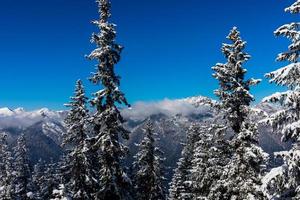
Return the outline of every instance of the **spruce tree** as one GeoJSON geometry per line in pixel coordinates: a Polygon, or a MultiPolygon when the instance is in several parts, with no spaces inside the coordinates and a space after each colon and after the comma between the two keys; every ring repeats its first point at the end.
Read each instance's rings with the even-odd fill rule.
{"type": "Polygon", "coordinates": [[[65,123],[67,128],[67,132],[64,136],[64,140],[63,144],[68,147],[68,153],[64,168],[65,168],[64,176],[68,182],[64,183],[66,188],[74,200],[86,199],[93,199],[93,189],[96,185],[95,181],[95,177],[93,173],[93,168],[87,155],[86,146],[87,134],[85,128],[87,124],[88,115],[88,111],[86,107],[87,99],[85,95],[84,88],[81,81],[79,79],[76,83],[75,96],[71,98],[71,102],[65,106],[70,107],[70,111],[65,119],[65,123]]]}
{"type": "Polygon", "coordinates": [[[14,158],[15,156],[14,165],[14,169],[16,174],[15,177],[14,181],[15,189],[15,196],[16,200],[24,200],[31,199],[30,197],[32,196],[33,192],[31,175],[30,164],[28,156],[28,151],[25,136],[23,133],[18,139],[17,141],[17,145],[14,149],[14,158]]]}
{"type": "Polygon", "coordinates": [[[181,157],[177,163],[177,167],[174,171],[174,176],[173,174],[172,180],[170,184],[169,195],[169,199],[172,200],[183,200],[191,197],[192,190],[190,186],[191,185],[187,185],[187,182],[192,180],[190,178],[191,174],[192,162],[195,146],[195,144],[199,137],[198,136],[197,124],[192,124],[187,132],[187,139],[181,154],[181,157]]]}
{"type": "Polygon", "coordinates": [[[67,191],[64,184],[59,184],[58,189],[53,190],[53,198],[49,199],[52,200],[72,200],[72,197],[71,199],[70,195],[67,191]]]}
{"type": "MultiPolygon", "coordinates": [[[[267,122],[272,126],[274,130],[282,134],[282,141],[288,141],[293,142],[292,148],[288,151],[277,154],[279,156],[283,158],[284,162],[281,173],[277,177],[272,180],[273,189],[272,194],[281,198],[285,198],[300,199],[300,181],[299,177],[300,171],[299,153],[300,143],[300,99],[300,67],[299,63],[300,47],[300,22],[294,22],[292,23],[283,25],[274,32],[276,36],[282,36],[288,38],[291,42],[287,51],[280,53],[277,57],[277,61],[289,62],[289,64],[275,71],[266,74],[266,77],[270,79],[270,83],[274,83],[288,88],[288,90],[284,92],[278,92],[264,99],[264,102],[278,103],[282,106],[282,110],[270,116],[267,122]]],[[[284,10],[293,14],[300,14],[300,1],[298,0],[289,7],[284,10]]]]}
{"type": "Polygon", "coordinates": [[[193,199],[207,199],[212,189],[222,177],[224,168],[228,164],[229,160],[230,151],[228,143],[225,138],[225,132],[226,128],[222,125],[212,124],[208,125],[197,126],[196,132],[198,133],[198,140],[195,145],[194,149],[194,153],[192,157],[191,172],[189,180],[191,187],[191,191],[193,199]]]}
{"type": "Polygon", "coordinates": [[[243,51],[247,43],[240,38],[240,33],[235,26],[230,32],[226,39],[231,40],[231,44],[223,44],[222,51],[227,60],[226,64],[218,63],[212,69],[216,72],[212,75],[219,81],[220,88],[215,91],[215,95],[218,96],[221,102],[220,106],[222,110],[225,114],[227,120],[235,133],[239,133],[243,122],[247,118],[248,112],[248,107],[252,101],[254,101],[253,96],[249,92],[251,86],[258,84],[260,80],[253,79],[245,80],[245,75],[247,71],[243,66],[244,63],[250,59],[250,55],[243,51]]]}
{"type": "Polygon", "coordinates": [[[14,186],[13,179],[14,181],[13,166],[13,158],[11,153],[9,149],[8,148],[7,140],[7,136],[5,133],[1,133],[0,136],[0,189],[1,187],[0,194],[0,199],[6,200],[13,199],[15,198],[14,193],[14,186]]]}
{"type": "Polygon", "coordinates": [[[139,151],[135,156],[135,160],[133,164],[134,166],[135,174],[133,179],[134,183],[134,187],[137,200],[165,200],[166,196],[165,189],[163,184],[164,180],[163,173],[162,163],[164,159],[161,156],[161,152],[158,147],[155,146],[155,139],[154,134],[153,125],[149,120],[146,125],[145,132],[146,133],[144,138],[139,145],[139,151]]]}
{"type": "Polygon", "coordinates": [[[39,160],[37,164],[34,167],[34,169],[32,175],[32,180],[33,186],[34,196],[36,200],[40,200],[44,198],[41,197],[43,196],[41,192],[41,185],[44,180],[42,180],[43,175],[44,173],[45,163],[41,160],[39,160]]]}
{"type": "Polygon", "coordinates": [[[256,124],[250,123],[249,114],[249,106],[252,101],[254,101],[254,97],[250,93],[250,87],[259,83],[261,80],[250,79],[245,81],[245,75],[247,71],[243,66],[244,63],[249,60],[250,56],[242,50],[245,48],[246,42],[241,39],[240,34],[236,27],[234,27],[227,37],[231,42],[231,44],[223,44],[222,50],[228,63],[222,64],[218,63],[213,69],[215,72],[214,77],[219,81],[220,87],[215,93],[220,99],[219,107],[224,114],[225,118],[229,124],[228,128],[230,127],[234,132],[233,139],[230,140],[230,162],[224,167],[223,174],[211,190],[209,195],[209,199],[219,200],[244,199],[263,199],[265,198],[263,194],[260,190],[262,174],[266,160],[266,155],[258,146],[256,124]]]}
{"type": "Polygon", "coordinates": [[[127,140],[129,137],[129,133],[123,126],[124,119],[123,119],[117,106],[123,104],[129,107],[124,94],[119,90],[120,82],[120,77],[115,74],[115,66],[120,60],[123,47],[115,42],[116,34],[115,25],[108,21],[111,15],[110,10],[111,5],[109,0],[97,0],[99,7],[100,19],[95,21],[94,24],[100,29],[100,33],[96,34],[93,34],[92,41],[98,47],[87,57],[98,62],[95,72],[90,79],[93,84],[97,85],[101,84],[103,88],[94,94],[94,97],[90,103],[97,109],[92,117],[92,122],[94,126],[94,131],[95,135],[92,147],[98,149],[100,162],[100,171],[99,169],[100,178],[99,183],[100,187],[97,193],[97,198],[106,200],[111,199],[118,200],[130,198],[129,192],[130,190],[130,181],[122,165],[122,161],[128,150],[120,141],[120,137],[127,140]]]}
{"type": "Polygon", "coordinates": [[[60,181],[61,183],[61,174],[58,173],[58,165],[52,161],[49,163],[44,163],[46,162],[40,160],[34,167],[32,178],[33,185],[34,191],[34,199],[39,200],[49,199],[54,198],[53,191],[55,191],[59,186],[60,181]]]}
{"type": "Polygon", "coordinates": [[[224,171],[220,179],[211,190],[209,195],[209,199],[214,200],[229,200],[236,199],[253,200],[251,199],[261,200],[266,199],[261,189],[262,182],[261,181],[263,173],[266,168],[266,160],[268,156],[258,145],[258,134],[257,129],[255,124],[244,122],[242,125],[242,129],[240,132],[230,143],[231,148],[234,149],[233,155],[230,160],[228,164],[223,168],[224,171]]]}
{"type": "Polygon", "coordinates": [[[61,179],[61,175],[58,172],[58,165],[52,161],[45,166],[45,170],[43,176],[42,175],[42,180],[40,185],[42,197],[44,197],[41,199],[51,199],[49,198],[53,197],[53,192],[58,186],[61,179]]]}

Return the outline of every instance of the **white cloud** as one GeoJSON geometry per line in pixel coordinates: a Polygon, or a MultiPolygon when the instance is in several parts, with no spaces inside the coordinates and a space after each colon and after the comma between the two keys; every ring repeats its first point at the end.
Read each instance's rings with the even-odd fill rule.
{"type": "Polygon", "coordinates": [[[126,118],[128,118],[134,120],[142,120],[152,115],[159,114],[164,114],[168,116],[173,116],[177,114],[181,114],[185,116],[187,115],[194,114],[204,113],[209,111],[209,107],[207,106],[200,106],[196,107],[191,103],[187,101],[180,99],[176,100],[164,99],[165,100],[154,102],[138,102],[133,105],[132,108],[122,110],[122,115],[126,118]]]}

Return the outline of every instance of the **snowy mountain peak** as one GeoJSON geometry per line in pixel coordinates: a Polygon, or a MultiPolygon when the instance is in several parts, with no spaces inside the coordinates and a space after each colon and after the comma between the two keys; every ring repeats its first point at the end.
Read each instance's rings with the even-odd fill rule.
{"type": "Polygon", "coordinates": [[[25,109],[22,107],[20,107],[15,109],[12,111],[16,114],[20,114],[25,113],[25,109]]]}
{"type": "Polygon", "coordinates": [[[215,101],[207,97],[201,96],[193,96],[195,97],[190,97],[182,99],[182,101],[189,103],[197,107],[202,106],[209,106],[215,103],[215,101]]]}
{"type": "Polygon", "coordinates": [[[15,114],[14,111],[6,107],[2,108],[0,108],[0,115],[1,117],[12,116],[15,114]]]}
{"type": "Polygon", "coordinates": [[[63,122],[67,112],[55,111],[45,108],[40,109],[31,111],[25,111],[24,108],[17,108],[13,110],[6,107],[2,108],[0,108],[0,129],[3,129],[9,127],[21,127],[25,128],[30,126],[38,122],[43,121],[54,121],[63,122]]]}

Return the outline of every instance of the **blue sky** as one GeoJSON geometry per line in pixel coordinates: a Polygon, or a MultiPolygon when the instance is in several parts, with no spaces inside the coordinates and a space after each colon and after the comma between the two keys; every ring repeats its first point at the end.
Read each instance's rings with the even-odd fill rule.
{"type": "MultiPolygon", "coordinates": [[[[285,65],[274,61],[276,56],[279,52],[286,50],[289,43],[285,38],[275,38],[272,32],[282,24],[298,20],[298,16],[294,16],[283,11],[294,0],[183,0],[112,0],[113,8],[113,14],[112,21],[117,24],[118,37],[117,41],[125,47],[121,61],[116,68],[117,72],[122,78],[122,88],[131,104],[137,101],[153,101],[168,98],[179,98],[197,95],[214,97],[213,90],[217,88],[217,83],[212,77],[211,67],[216,63],[225,61],[220,50],[222,42],[226,42],[226,37],[230,29],[234,26],[238,27],[244,40],[248,41],[247,52],[251,54],[252,58],[246,66],[251,77],[262,78],[265,73],[285,65]]],[[[89,42],[91,33],[98,30],[89,22],[97,17],[97,8],[94,0],[26,0],[2,0],[0,10],[0,107],[24,107],[28,109],[47,107],[54,109],[64,109],[63,105],[73,93],[74,84],[77,79],[84,80],[88,95],[97,90],[86,79],[94,69],[94,63],[87,60],[83,57],[95,47],[89,42]]],[[[251,91],[259,99],[279,89],[269,84],[265,78],[262,83],[251,91]]]]}

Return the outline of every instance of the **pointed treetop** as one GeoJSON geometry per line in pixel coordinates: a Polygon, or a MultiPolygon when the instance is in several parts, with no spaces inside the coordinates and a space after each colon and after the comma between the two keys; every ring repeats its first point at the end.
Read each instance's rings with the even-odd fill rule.
{"type": "Polygon", "coordinates": [[[234,131],[238,133],[240,130],[241,125],[248,115],[248,107],[253,100],[254,102],[254,97],[250,93],[250,87],[258,84],[261,80],[252,78],[245,81],[245,75],[247,71],[243,66],[244,63],[250,59],[250,55],[243,51],[246,46],[246,41],[243,41],[240,36],[240,33],[236,27],[232,29],[227,37],[231,42],[230,44],[223,43],[222,48],[222,52],[227,60],[227,63],[218,63],[212,68],[214,71],[213,77],[215,77],[219,82],[220,87],[215,91],[215,95],[218,96],[221,102],[217,107],[223,107],[227,117],[234,131]]]}
{"type": "Polygon", "coordinates": [[[96,60],[99,62],[96,68],[96,72],[92,73],[92,77],[90,77],[90,81],[94,84],[101,84],[104,88],[94,94],[95,98],[91,102],[93,106],[97,106],[97,110],[102,110],[108,107],[113,107],[115,103],[123,104],[127,106],[130,106],[127,101],[124,94],[119,90],[120,82],[120,77],[115,74],[114,68],[116,64],[120,61],[123,48],[122,46],[116,43],[115,39],[116,37],[115,24],[107,22],[110,15],[110,2],[107,0],[97,0],[96,2],[98,3],[100,15],[100,19],[93,22],[99,29],[101,33],[94,33],[92,36],[91,42],[96,44],[97,48],[91,52],[88,58],[92,60],[96,60]]]}
{"type": "Polygon", "coordinates": [[[234,41],[237,41],[235,40],[240,39],[240,33],[237,28],[238,27],[233,27],[228,36],[227,35],[227,39],[234,41]]]}
{"type": "Polygon", "coordinates": [[[111,15],[110,12],[111,4],[109,0],[96,0],[96,1],[98,4],[100,16],[100,21],[103,23],[107,22],[111,15]]]}
{"type": "MultiPolygon", "coordinates": [[[[241,67],[241,63],[242,64],[248,60],[250,59],[250,55],[244,52],[242,52],[245,47],[247,42],[242,40],[240,33],[237,28],[238,27],[233,27],[229,34],[226,38],[232,41],[232,44],[223,44],[222,48],[222,52],[224,53],[226,58],[228,58],[228,61],[236,63],[237,67],[241,67]]],[[[244,74],[246,71],[247,70],[244,70],[244,74]]]]}

